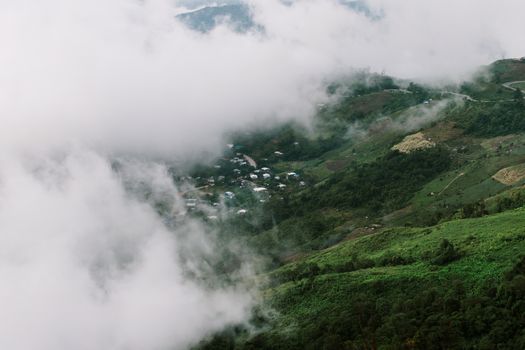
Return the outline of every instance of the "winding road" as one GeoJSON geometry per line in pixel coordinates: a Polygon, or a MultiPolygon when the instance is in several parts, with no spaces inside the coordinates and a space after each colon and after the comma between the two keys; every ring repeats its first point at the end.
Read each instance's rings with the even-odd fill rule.
{"type": "Polygon", "coordinates": [[[521,80],[523,81],[515,81],[504,83],[503,82],[502,86],[510,90],[515,91],[518,89],[511,86],[515,84],[525,83],[525,80],[521,80]]]}

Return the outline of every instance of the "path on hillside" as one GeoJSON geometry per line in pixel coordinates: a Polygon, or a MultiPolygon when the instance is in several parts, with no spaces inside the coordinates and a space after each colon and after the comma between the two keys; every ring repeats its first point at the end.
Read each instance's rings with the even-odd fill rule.
{"type": "Polygon", "coordinates": [[[446,94],[457,96],[472,102],[492,102],[490,101],[482,100],[478,100],[468,95],[455,92],[447,91],[440,91],[441,95],[446,94]]]}
{"type": "MultiPolygon", "coordinates": [[[[438,92],[442,95],[452,95],[463,99],[471,102],[488,103],[507,102],[511,102],[515,99],[497,100],[482,100],[476,99],[469,95],[450,91],[444,90],[438,92]]],[[[514,81],[501,84],[504,87],[515,92],[517,88],[512,87],[512,85],[521,83],[525,83],[525,79],[524,81],[514,81]]],[[[394,92],[411,93],[413,92],[403,89],[387,89],[383,91],[394,92]]],[[[525,100],[525,95],[524,98],[525,100]]]]}
{"type": "Polygon", "coordinates": [[[504,83],[503,82],[502,86],[510,90],[515,91],[518,89],[511,86],[515,84],[525,83],[525,80],[521,80],[523,81],[515,81],[504,83]]]}
{"type": "Polygon", "coordinates": [[[462,172],[459,174],[450,182],[438,193],[438,196],[442,194],[445,191],[456,181],[461,177],[465,175],[465,174],[466,173],[462,172]]]}

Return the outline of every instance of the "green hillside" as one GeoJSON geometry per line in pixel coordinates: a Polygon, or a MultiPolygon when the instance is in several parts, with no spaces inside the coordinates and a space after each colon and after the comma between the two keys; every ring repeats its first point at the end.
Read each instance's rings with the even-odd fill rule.
{"type": "MultiPolygon", "coordinates": [[[[223,237],[243,241],[266,262],[265,271],[257,279],[265,281],[261,294],[261,308],[256,314],[251,328],[235,327],[209,339],[199,347],[214,349],[525,349],[525,216],[525,107],[522,93],[506,83],[525,80],[525,61],[504,59],[486,67],[479,77],[454,87],[440,88],[420,85],[366,72],[327,87],[337,102],[320,106],[312,131],[291,123],[260,131],[230,135],[237,158],[247,153],[258,162],[256,169],[228,154],[223,158],[239,164],[234,176],[226,165],[221,168],[224,184],[212,188],[215,197],[229,189],[238,196],[227,204],[233,209],[248,208],[246,214],[221,221],[218,225],[223,237]],[[251,194],[254,185],[265,188],[264,196],[251,194]]],[[[219,175],[218,170],[200,169],[199,178],[219,175]]]]}
{"type": "MultiPolygon", "coordinates": [[[[362,344],[374,338],[380,348],[396,347],[414,341],[414,348],[445,348],[452,345],[449,340],[465,346],[479,343],[487,331],[492,344],[497,341],[490,332],[491,324],[489,320],[472,320],[467,304],[477,298],[486,297],[489,292],[502,293],[509,279],[504,276],[519,260],[525,250],[525,210],[517,210],[483,218],[451,221],[431,228],[408,229],[404,228],[387,229],[375,234],[351,240],[307,257],[299,262],[287,265],[273,272],[274,276],[283,283],[267,291],[272,301],[284,316],[279,317],[277,330],[295,327],[296,341],[306,347],[321,348],[334,339],[319,333],[319,328],[337,326],[342,333],[337,338],[343,343],[361,348],[362,344]],[[433,330],[424,328],[423,324],[434,322],[433,318],[450,318],[456,322],[482,321],[485,325],[475,334],[468,334],[461,329],[441,329],[438,321],[433,330]],[[356,303],[369,303],[365,323],[362,330],[354,323],[356,303]],[[430,294],[434,293],[432,304],[438,311],[427,310],[418,298],[430,294]],[[398,333],[400,325],[394,325],[396,318],[400,318],[410,326],[398,333]],[[442,334],[438,343],[430,343],[434,332],[442,334]],[[447,303],[455,303],[453,310],[447,311],[447,303]],[[391,323],[394,329],[386,329],[381,325],[391,323]],[[443,242],[449,242],[451,248],[443,248],[443,242]],[[498,286],[497,291],[491,291],[492,286],[498,286]],[[458,339],[445,339],[452,336],[458,339]]],[[[520,276],[513,276],[515,292],[522,297],[525,290],[523,269],[520,276]]],[[[520,315],[516,315],[521,326],[525,326],[520,315]]],[[[513,306],[522,310],[521,304],[513,306]]]]}

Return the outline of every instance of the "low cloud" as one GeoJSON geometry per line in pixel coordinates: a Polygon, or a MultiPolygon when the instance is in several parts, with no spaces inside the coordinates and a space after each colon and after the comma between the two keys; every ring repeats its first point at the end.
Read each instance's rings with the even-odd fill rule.
{"type": "Polygon", "coordinates": [[[0,319],[0,348],[11,349],[162,349],[184,348],[199,341],[202,337],[227,325],[246,321],[253,301],[248,289],[239,284],[219,287],[205,287],[195,279],[187,278],[187,272],[207,272],[199,265],[206,257],[215,257],[213,240],[202,225],[194,221],[169,227],[150,206],[140,198],[140,191],[127,191],[124,186],[143,184],[162,191],[171,206],[181,206],[176,190],[164,169],[158,165],[141,165],[140,177],[136,178],[137,165],[122,167],[118,176],[106,160],[89,151],[79,150],[61,159],[38,162],[2,162],[0,174],[2,181],[0,212],[0,296],[2,311],[0,319]],[[194,255],[185,255],[186,261],[182,263],[180,251],[189,247],[194,255]]]}
{"type": "Polygon", "coordinates": [[[396,132],[402,134],[412,132],[428,126],[432,123],[437,121],[444,117],[443,111],[453,104],[457,105],[464,103],[460,97],[455,97],[447,99],[429,103],[415,106],[408,109],[399,115],[394,116],[379,116],[370,123],[365,123],[358,121],[351,124],[348,128],[346,137],[355,141],[359,142],[364,140],[372,135],[388,132],[396,132]]]}
{"type": "Polygon", "coordinates": [[[237,33],[224,24],[206,34],[192,31],[174,18],[181,11],[176,2],[165,0],[22,0],[0,2],[0,219],[0,347],[7,349],[184,349],[212,332],[248,319],[253,298],[243,279],[250,264],[240,266],[238,278],[228,285],[203,284],[197,277],[209,278],[214,269],[202,262],[216,260],[216,242],[210,229],[197,220],[175,225],[157,214],[151,199],[165,200],[175,208],[182,205],[176,188],[162,164],[142,160],[191,158],[205,151],[218,154],[223,147],[223,134],[230,129],[251,128],[291,119],[307,122],[315,113],[317,104],[326,101],[325,84],[351,69],[364,67],[402,77],[453,78],[466,74],[477,65],[504,56],[523,56],[523,42],[517,33],[523,33],[523,1],[504,0],[499,2],[461,0],[448,5],[440,1],[402,1],[370,0],[366,3],[372,13],[381,13],[381,17],[371,17],[330,0],[304,0],[286,4],[276,0],[248,1],[255,20],[265,31],[237,33]],[[129,159],[120,170],[114,168],[115,159],[129,159]]]}

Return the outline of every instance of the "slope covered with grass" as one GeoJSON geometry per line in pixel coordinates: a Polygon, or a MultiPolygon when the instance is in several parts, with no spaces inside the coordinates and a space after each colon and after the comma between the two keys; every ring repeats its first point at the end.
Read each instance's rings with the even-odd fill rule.
{"type": "MultiPolygon", "coordinates": [[[[335,344],[352,348],[440,348],[477,346],[488,349],[499,344],[507,349],[523,342],[523,334],[517,327],[525,325],[523,317],[519,312],[525,308],[518,298],[525,290],[523,271],[505,276],[518,263],[525,252],[525,208],[482,218],[452,221],[430,228],[396,228],[346,242],[312,255],[299,262],[286,265],[272,274],[283,283],[268,290],[267,296],[280,313],[276,333],[260,339],[267,346],[278,340],[289,344],[281,348],[335,348],[335,344]],[[507,317],[516,317],[515,324],[508,328],[498,324],[498,313],[511,313],[507,317]],[[500,337],[497,332],[512,334],[512,339],[500,337]]],[[[501,322],[510,322],[501,315],[501,322]]]]}

